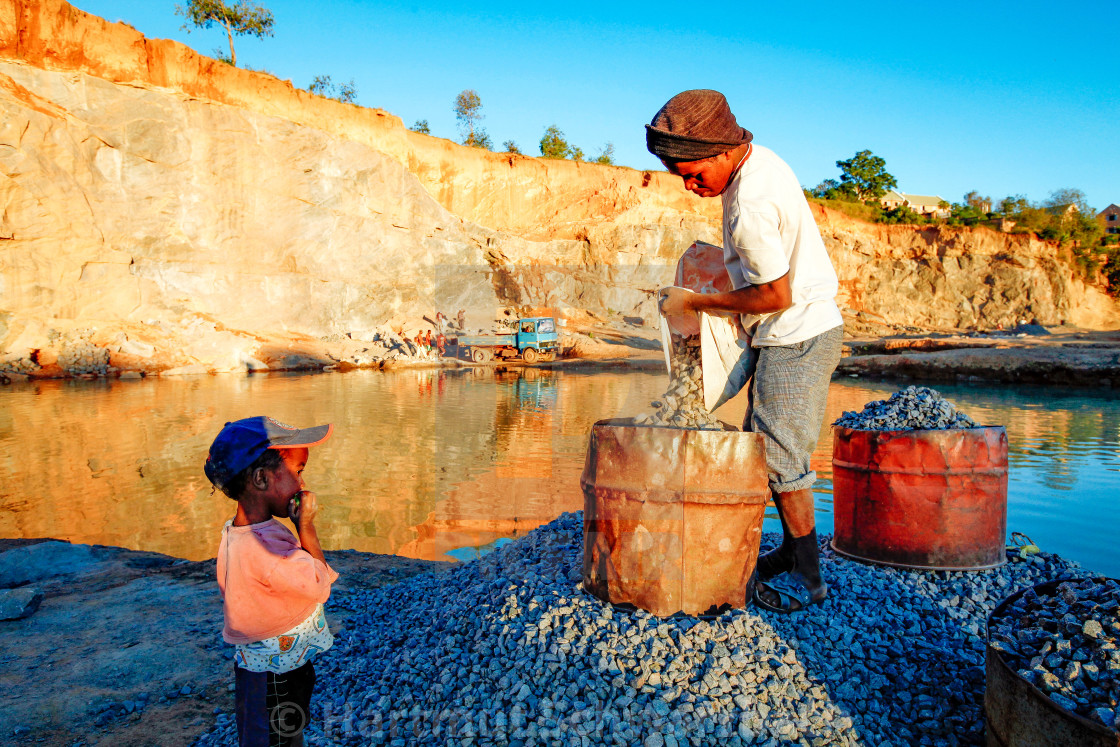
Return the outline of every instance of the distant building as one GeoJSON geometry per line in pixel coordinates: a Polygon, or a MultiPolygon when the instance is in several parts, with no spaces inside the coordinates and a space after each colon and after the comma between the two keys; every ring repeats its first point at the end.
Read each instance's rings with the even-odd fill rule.
{"type": "Polygon", "coordinates": [[[1097,215],[1097,219],[1104,228],[1105,232],[1109,234],[1120,234],[1120,207],[1116,204],[1111,204],[1097,215]]]}
{"type": "Polygon", "coordinates": [[[905,205],[915,212],[924,215],[942,218],[949,216],[949,210],[939,207],[944,200],[938,196],[918,195],[893,191],[886,192],[879,202],[886,209],[894,209],[901,205],[905,205]]]}
{"type": "Polygon", "coordinates": [[[887,192],[880,198],[880,203],[884,209],[894,209],[906,202],[906,198],[900,193],[892,190],[887,192]]]}
{"type": "Polygon", "coordinates": [[[1077,204],[1071,203],[1049,206],[1046,209],[1050,214],[1061,217],[1068,217],[1080,212],[1080,210],[1077,204]]]}

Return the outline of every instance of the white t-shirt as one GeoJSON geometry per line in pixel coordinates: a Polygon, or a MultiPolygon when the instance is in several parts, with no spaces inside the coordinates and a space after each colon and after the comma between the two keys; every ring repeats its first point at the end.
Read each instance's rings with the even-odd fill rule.
{"type": "Polygon", "coordinates": [[[835,299],[838,289],[837,277],[799,182],[789,166],[770,149],[752,144],[750,155],[722,193],[724,254],[725,265],[735,289],[772,282],[788,272],[792,293],[792,306],[784,311],[760,315],[742,314],[743,328],[753,337],[752,346],[759,347],[796,344],[843,324],[843,320],[835,299]]]}

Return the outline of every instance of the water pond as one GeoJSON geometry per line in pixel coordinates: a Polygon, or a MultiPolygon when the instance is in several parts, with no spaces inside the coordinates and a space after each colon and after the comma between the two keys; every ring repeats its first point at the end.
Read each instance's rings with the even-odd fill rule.
{"type": "MultiPolygon", "coordinates": [[[[224,422],[261,413],[298,426],[334,422],[334,438],[314,449],[304,477],[321,499],[320,537],[326,549],[354,549],[429,559],[468,559],[583,504],[579,484],[589,429],[598,419],[639,414],[665,389],[666,377],[658,372],[470,369],[333,374],[229,376],[133,381],[73,381],[18,384],[0,388],[0,537],[57,537],[75,542],[117,545],[199,560],[215,555],[220,525],[233,514],[231,501],[212,490],[201,470],[207,447],[224,422]]],[[[1120,488],[1120,396],[1107,391],[946,384],[936,388],[980,423],[1006,426],[1010,444],[1009,529],[1024,532],[1040,546],[1114,577],[1120,574],[1111,517],[1120,488]]],[[[902,385],[840,378],[831,385],[827,423],[870,400],[886,398],[902,385]]],[[[831,435],[826,422],[814,459],[820,530],[831,531],[831,435]]],[[[727,422],[741,423],[744,401],[732,401],[719,413],[727,422]]],[[[770,508],[765,529],[779,531],[776,515],[770,508]]]]}

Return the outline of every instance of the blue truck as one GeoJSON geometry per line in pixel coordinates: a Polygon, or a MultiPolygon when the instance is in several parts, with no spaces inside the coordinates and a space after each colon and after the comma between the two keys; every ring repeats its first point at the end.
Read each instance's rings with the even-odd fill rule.
{"type": "Polygon", "coordinates": [[[456,341],[459,355],[465,355],[474,362],[483,363],[495,359],[506,359],[521,357],[525,363],[532,364],[539,360],[550,361],[555,359],[560,349],[556,320],[551,317],[529,317],[518,320],[508,334],[460,335],[456,341]]]}

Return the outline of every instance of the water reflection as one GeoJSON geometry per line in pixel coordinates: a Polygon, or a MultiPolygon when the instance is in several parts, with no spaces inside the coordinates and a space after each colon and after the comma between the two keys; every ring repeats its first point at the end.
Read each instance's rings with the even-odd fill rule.
{"type": "MultiPolygon", "coordinates": [[[[313,451],[305,476],[323,502],[320,534],[324,545],[431,559],[467,559],[582,505],[579,483],[588,431],[596,420],[639,413],[665,388],[665,377],[657,373],[564,373],[535,369],[474,369],[352,373],[343,375],[222,377],[158,381],[46,382],[0,389],[0,460],[5,478],[0,485],[0,534],[6,537],[58,537],[77,542],[119,545],[196,559],[214,556],[219,527],[232,513],[231,501],[212,491],[200,468],[208,445],[225,421],[263,413],[300,426],[333,421],[335,437],[313,451]]],[[[1106,528],[1114,493],[1120,485],[1120,401],[1113,394],[1025,387],[1005,388],[948,385],[937,388],[980,422],[1006,426],[1010,444],[1009,529],[1025,532],[1041,545],[1115,576],[1120,570],[1106,528]]],[[[898,390],[896,384],[835,381],[829,394],[828,421],[898,390]]],[[[826,424],[813,460],[821,530],[831,531],[831,435],[826,424]]],[[[726,421],[740,424],[745,403],[737,398],[719,412],[726,421]]],[[[769,515],[766,530],[778,530],[776,515],[769,515]]]]}

